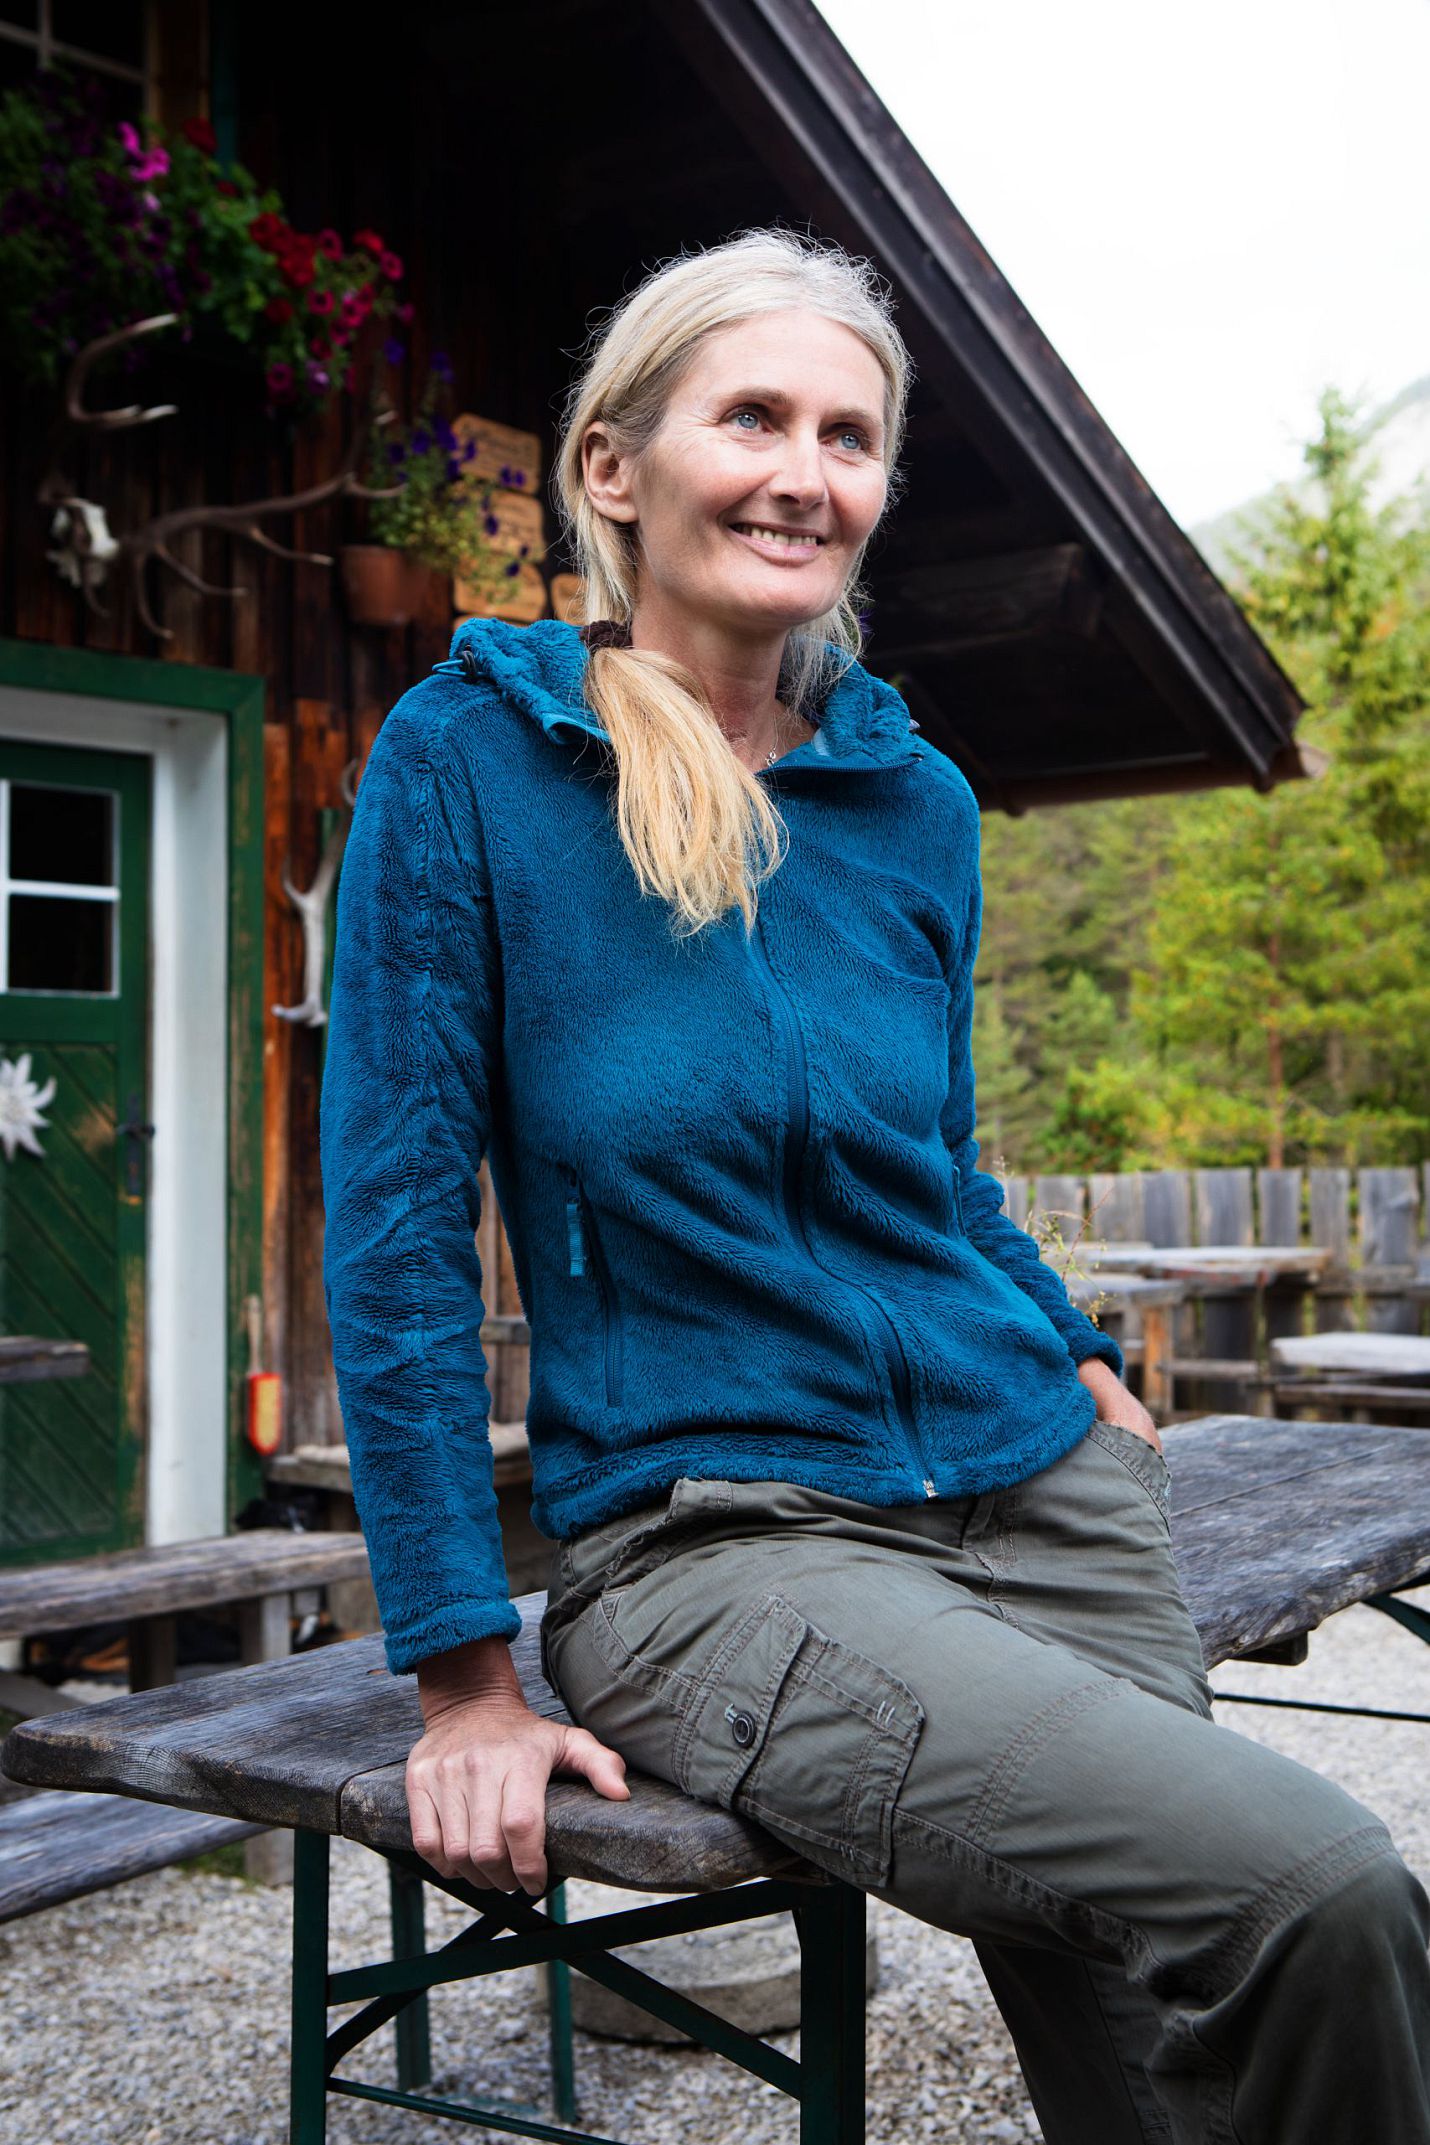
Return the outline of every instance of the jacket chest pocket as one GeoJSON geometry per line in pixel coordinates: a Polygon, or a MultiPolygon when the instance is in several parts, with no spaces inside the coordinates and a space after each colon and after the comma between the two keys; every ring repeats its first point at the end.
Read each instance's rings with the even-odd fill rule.
{"type": "Polygon", "coordinates": [[[570,1277],[593,1288],[600,1299],[604,1398],[608,1406],[620,1405],[623,1380],[623,1333],[620,1307],[591,1206],[581,1179],[574,1172],[568,1175],[566,1206],[566,1227],[570,1277]]]}

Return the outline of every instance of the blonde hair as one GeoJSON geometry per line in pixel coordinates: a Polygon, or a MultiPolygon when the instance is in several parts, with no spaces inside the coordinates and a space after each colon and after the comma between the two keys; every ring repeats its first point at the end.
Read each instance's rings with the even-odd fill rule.
{"type": "MultiPolygon", "coordinates": [[[[557,452],[556,481],[566,538],[585,587],[584,619],[629,624],[636,599],[636,554],[632,530],[598,512],[585,486],[583,447],[588,429],[599,422],[620,452],[638,459],[655,437],[676,386],[706,337],[755,315],[800,308],[849,327],[881,365],[885,388],[884,462],[892,493],[910,380],[910,359],[893,321],[888,292],[870,263],[792,231],[748,230],[723,244],[661,264],[616,308],[597,335],[567,400],[557,452]]],[[[617,766],[616,821],[642,891],[667,899],[678,936],[689,936],[739,905],[748,931],[754,924],[757,884],[780,864],[788,841],[783,822],[763,787],[732,751],[698,682],[681,664],[652,651],[599,646],[590,652],[586,696],[610,737],[617,766]]],[[[781,697],[803,714],[856,659],[863,645],[857,607],[862,547],[834,609],[789,636],[781,676],[781,697]]]]}

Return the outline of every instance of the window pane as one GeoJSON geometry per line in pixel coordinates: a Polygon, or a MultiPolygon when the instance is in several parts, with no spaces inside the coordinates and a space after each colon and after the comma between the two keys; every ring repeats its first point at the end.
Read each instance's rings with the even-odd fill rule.
{"type": "Polygon", "coordinates": [[[116,882],[114,848],[116,796],[113,792],[16,783],[10,787],[10,879],[40,881],[112,887],[116,882]]]}
{"type": "Polygon", "coordinates": [[[10,949],[9,990],[28,991],[107,993],[113,991],[113,949],[116,903],[64,898],[15,895],[10,896],[10,949]]]}
{"type": "Polygon", "coordinates": [[[55,41],[106,58],[119,60],[138,67],[144,62],[143,0],[54,0],[52,20],[55,41]]]}

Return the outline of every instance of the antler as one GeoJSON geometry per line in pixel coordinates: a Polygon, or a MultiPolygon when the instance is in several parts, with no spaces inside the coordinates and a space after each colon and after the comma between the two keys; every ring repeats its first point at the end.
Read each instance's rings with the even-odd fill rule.
{"type": "Polygon", "coordinates": [[[347,837],[356,796],[355,778],[358,762],[353,759],[342,772],[341,793],[347,810],[330,831],[311,887],[305,891],[293,885],[290,874],[291,859],[285,861],[282,877],[283,888],[301,916],[304,938],[304,998],[297,1006],[272,1006],[274,1015],[291,1023],[317,1027],[327,1024],[328,1015],[321,996],[326,958],[326,910],[347,837]]]}
{"type": "Polygon", "coordinates": [[[119,409],[95,411],[85,406],[83,392],[90,369],[100,357],[140,337],[177,323],[179,316],[174,313],[165,313],[131,323],[84,346],[74,356],[67,375],[64,398],[66,414],[75,425],[96,425],[106,429],[119,429],[152,422],[176,413],[178,405],[157,405],[146,408],[136,404],[119,409]]]}
{"type": "MultiPolygon", "coordinates": [[[[331,566],[332,555],[284,547],[256,524],[259,516],[297,512],[333,497],[381,498],[397,496],[405,486],[369,487],[355,473],[364,441],[357,433],[338,473],[300,493],[227,506],[191,507],[166,513],[119,539],[119,549],[129,565],[138,611],[148,629],[161,639],[173,638],[172,632],[160,626],[149,606],[146,571],[151,558],[173,570],[187,584],[200,592],[236,600],[249,592],[240,586],[226,588],[208,583],[168,548],[174,539],[191,529],[209,527],[225,530],[280,557],[331,566]]],[[[393,422],[394,412],[385,409],[374,419],[378,429],[393,422]]]]}
{"type": "MultiPolygon", "coordinates": [[[[103,614],[97,591],[112,569],[128,568],[138,612],[148,630],[161,640],[175,637],[157,621],[150,604],[147,569],[151,559],[169,568],[197,592],[236,600],[249,592],[244,588],[213,585],[171,551],[173,541],[193,528],[216,527],[285,559],[332,566],[331,554],[286,548],[257,524],[261,517],[297,512],[339,495],[373,499],[397,496],[405,486],[369,487],[355,473],[367,436],[359,430],[337,474],[298,493],[223,506],[188,507],[160,515],[133,531],[115,536],[109,531],[102,507],[78,497],[67,478],[52,470],[40,483],[39,503],[55,510],[51,533],[58,547],[47,554],[64,577],[81,590],[90,609],[103,614]]],[[[177,322],[179,315],[168,313],[133,322],[84,346],[71,361],[64,392],[65,413],[74,424],[114,430],[142,425],[177,413],[177,405],[131,406],[103,411],[90,410],[83,401],[84,386],[91,368],[105,353],[177,322]]],[[[374,417],[377,429],[392,423],[395,413],[385,408],[374,417]]]]}

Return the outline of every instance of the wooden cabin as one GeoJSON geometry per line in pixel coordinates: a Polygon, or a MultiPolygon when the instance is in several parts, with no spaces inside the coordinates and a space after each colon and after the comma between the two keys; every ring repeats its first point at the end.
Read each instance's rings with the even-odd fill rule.
{"type": "MultiPolygon", "coordinates": [[[[354,403],[294,427],[267,415],[247,376],[153,340],[120,395],[178,406],[165,421],[121,430],[59,425],[60,407],[0,366],[0,854],[11,964],[0,987],[0,1056],[47,1098],[38,1143],[0,1161],[0,1330],[81,1338],[92,1353],[89,1378],[0,1389],[0,1566],[226,1531],[265,1480],[246,1428],[250,1369],[281,1375],[285,1447],[341,1441],[323,1306],[317,1120],[324,1030],[276,1013],[305,999],[303,922],[284,885],[309,890],[344,806],[343,781],[400,693],[448,653],[453,587],[430,575],[410,625],[357,623],[333,569],[279,558],[210,526],[175,538],[176,555],[211,581],[248,588],[237,602],[203,594],[157,562],[147,570],[160,639],[115,580],[99,615],[56,572],[40,489],[59,436],[69,482],[131,535],[180,508],[292,496],[342,468],[354,403]]],[[[106,52],[81,51],[139,114],[211,118],[219,150],[277,188],[295,225],[378,228],[403,255],[415,315],[405,379],[419,379],[434,348],[451,354],[461,408],[536,441],[539,497],[572,352],[647,263],[757,223],[806,225],[869,254],[893,283],[918,370],[904,498],[872,564],[871,666],[898,679],[927,738],[957,761],[989,810],[1233,782],[1264,788],[1300,773],[1296,692],[1155,496],[916,153],[807,0],[533,0],[519,9],[418,0],[380,34],[337,7],[258,0],[118,0],[101,12],[106,52]]],[[[16,0],[0,24],[0,82],[13,86],[64,52],[47,0],[16,0]]],[[[362,507],[332,498],[290,517],[283,542],[331,553],[365,535],[362,507]]],[[[516,585],[525,616],[545,613],[564,567],[537,506],[537,536],[516,585]]],[[[491,1200],[481,1244],[490,1316],[520,1313],[491,1200]]],[[[492,1343],[494,1417],[521,1422],[523,1349],[492,1343]]]]}

